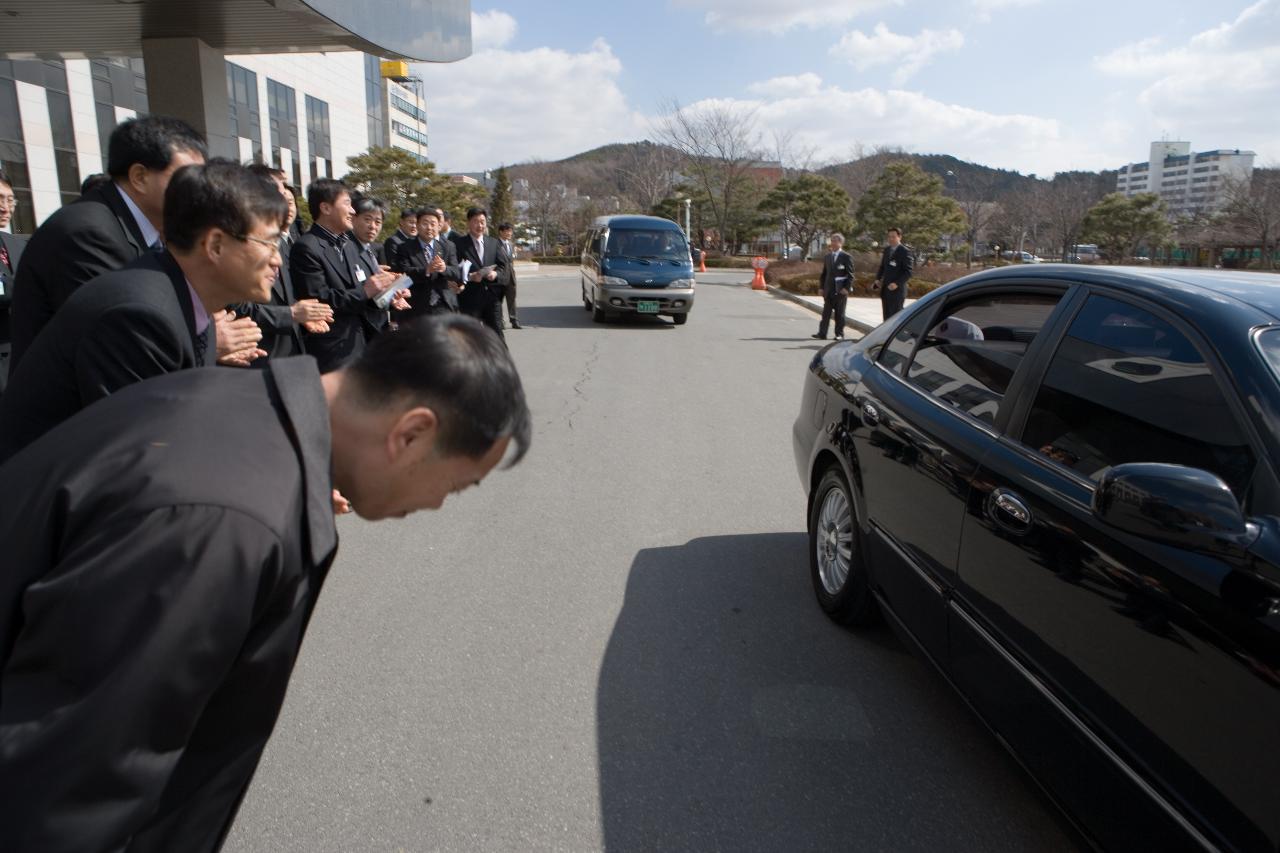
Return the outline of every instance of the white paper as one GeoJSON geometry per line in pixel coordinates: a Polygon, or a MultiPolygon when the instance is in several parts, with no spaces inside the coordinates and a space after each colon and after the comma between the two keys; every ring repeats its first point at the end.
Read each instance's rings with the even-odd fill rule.
{"type": "Polygon", "coordinates": [[[461,273],[461,277],[464,282],[468,281],[471,264],[470,259],[465,259],[460,263],[461,273]]]}

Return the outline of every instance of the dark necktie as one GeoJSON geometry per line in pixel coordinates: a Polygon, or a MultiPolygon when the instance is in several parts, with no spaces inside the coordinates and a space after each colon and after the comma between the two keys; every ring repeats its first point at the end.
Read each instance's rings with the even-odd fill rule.
{"type": "Polygon", "coordinates": [[[10,258],[8,250],[4,245],[0,244],[0,265],[2,265],[6,268],[10,268],[10,258]]]}

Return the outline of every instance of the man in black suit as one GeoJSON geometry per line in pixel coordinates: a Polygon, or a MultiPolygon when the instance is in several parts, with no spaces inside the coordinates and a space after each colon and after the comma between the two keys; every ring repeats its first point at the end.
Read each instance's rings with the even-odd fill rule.
{"type": "Polygon", "coordinates": [[[515,247],[513,237],[514,230],[512,224],[503,222],[498,226],[498,236],[509,263],[508,274],[505,291],[505,300],[510,329],[522,329],[517,316],[515,258],[515,247]]]}
{"type": "Polygon", "coordinates": [[[264,367],[267,358],[282,358],[305,353],[302,330],[319,334],[328,331],[333,312],[331,307],[314,299],[296,300],[288,266],[288,261],[291,244],[289,229],[296,220],[297,210],[295,197],[287,184],[284,170],[256,162],[248,167],[252,173],[271,181],[278,189],[287,207],[286,218],[282,224],[280,247],[281,262],[272,288],[271,301],[267,304],[251,302],[237,304],[234,309],[237,314],[251,317],[261,330],[262,338],[259,345],[268,355],[251,362],[253,366],[264,367]]]}
{"type": "MultiPolygon", "coordinates": [[[[11,347],[11,320],[10,315],[13,283],[28,237],[0,231],[0,396],[5,392],[11,347]]],[[[4,172],[0,170],[0,228],[9,228],[18,202],[13,190],[11,181],[4,172]]]]}
{"type": "Polygon", "coordinates": [[[113,850],[211,853],[221,846],[275,724],[308,622],[338,547],[330,490],[340,488],[366,520],[393,518],[441,506],[449,495],[482,481],[504,456],[515,465],[529,445],[530,417],[516,367],[502,346],[469,317],[438,317],[377,339],[350,368],[321,377],[309,356],[271,362],[264,371],[192,370],[139,382],[74,417],[0,467],[0,669],[0,817],[6,853],[113,850]]]}
{"type": "Polygon", "coordinates": [[[274,184],[229,161],[187,167],[173,175],[166,199],[165,250],[147,254],[122,269],[102,275],[72,295],[29,348],[30,357],[17,366],[0,406],[0,462],[7,458],[83,408],[125,386],[162,374],[213,363],[216,345],[213,316],[229,304],[247,301],[268,301],[279,264],[278,241],[286,206],[274,184]]]}
{"type": "Polygon", "coordinates": [[[416,238],[401,245],[398,268],[413,281],[411,307],[405,318],[441,313],[455,313],[459,310],[457,293],[461,288],[461,273],[454,244],[438,237],[439,218],[434,209],[423,208],[416,221],[416,238]]]}
{"type": "Polygon", "coordinates": [[[902,310],[909,281],[912,275],[913,263],[911,253],[901,241],[901,230],[892,226],[887,232],[886,244],[874,287],[879,287],[882,306],[882,316],[885,321],[902,310]]]}
{"type": "Polygon", "coordinates": [[[109,138],[107,168],[112,182],[90,190],[78,202],[61,208],[46,220],[31,238],[21,271],[14,284],[12,312],[13,337],[11,370],[16,370],[35,337],[76,288],[99,275],[122,267],[157,245],[163,225],[164,192],[174,172],[186,164],[205,162],[206,150],[202,136],[183,121],[162,116],[149,116],[120,123],[109,138]]]}
{"type": "Polygon", "coordinates": [[[835,321],[834,338],[843,338],[844,332],[847,300],[853,281],[853,258],[843,250],[844,235],[835,232],[829,239],[829,252],[824,256],[823,267],[820,276],[820,285],[824,301],[819,330],[812,337],[825,340],[828,327],[833,317],[835,321]]]}
{"type": "MultiPolygon", "coordinates": [[[[384,202],[374,197],[357,194],[352,202],[355,213],[349,238],[354,241],[360,266],[368,277],[372,278],[392,269],[385,257],[383,245],[376,242],[378,236],[381,232],[388,208],[384,202]]],[[[389,328],[390,312],[385,309],[380,311],[376,321],[365,321],[365,332],[367,340],[389,328]]],[[[408,310],[408,293],[396,296],[395,303],[396,310],[408,310]]]]}
{"type": "Polygon", "coordinates": [[[459,304],[462,311],[478,318],[501,338],[503,337],[501,311],[509,265],[509,261],[498,239],[487,236],[487,210],[475,206],[467,211],[468,233],[453,237],[459,263],[467,272],[459,304]]]}
{"type": "Polygon", "coordinates": [[[299,295],[326,303],[333,309],[334,318],[327,333],[309,335],[306,340],[307,352],[316,356],[322,372],[332,371],[359,356],[366,344],[365,325],[377,325],[385,312],[372,300],[394,282],[394,274],[382,272],[372,276],[361,262],[355,242],[347,236],[353,224],[354,212],[349,189],[339,181],[321,177],[308,186],[308,206],[315,220],[312,228],[298,240],[291,250],[290,267],[293,285],[299,295]]]}
{"type": "Polygon", "coordinates": [[[410,208],[401,209],[398,228],[388,237],[383,246],[384,262],[390,265],[394,270],[399,271],[396,265],[402,246],[406,243],[410,243],[416,238],[418,210],[410,208]]]}

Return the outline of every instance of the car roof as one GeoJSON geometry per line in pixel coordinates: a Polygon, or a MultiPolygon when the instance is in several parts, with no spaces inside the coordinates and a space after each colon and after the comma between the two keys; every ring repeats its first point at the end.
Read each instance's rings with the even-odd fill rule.
{"type": "Polygon", "coordinates": [[[596,226],[606,226],[610,228],[653,228],[657,227],[666,229],[681,230],[679,225],[671,220],[659,217],[640,215],[617,215],[608,217],[602,217],[596,221],[596,226]]]}
{"type": "Polygon", "coordinates": [[[1154,289],[1178,291],[1184,300],[1202,303],[1203,310],[1212,311],[1225,297],[1252,308],[1275,319],[1280,319],[1280,274],[1272,273],[1184,268],[1104,266],[1053,263],[1004,267],[979,273],[984,281],[1004,279],[1072,280],[1087,283],[1102,284],[1139,293],[1147,293],[1154,289]]]}

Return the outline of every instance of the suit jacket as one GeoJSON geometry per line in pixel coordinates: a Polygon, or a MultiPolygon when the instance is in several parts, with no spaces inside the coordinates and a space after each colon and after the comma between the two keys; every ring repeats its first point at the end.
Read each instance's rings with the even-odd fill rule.
{"type": "Polygon", "coordinates": [[[148,250],[141,231],[114,183],[108,183],[91,191],[75,202],[59,209],[42,224],[30,238],[21,271],[15,282],[12,310],[12,369],[16,369],[35,337],[73,292],[101,274],[119,269],[148,250]]]}
{"type": "Polygon", "coordinates": [[[885,247],[877,277],[882,287],[881,291],[882,297],[887,292],[887,285],[891,283],[897,283],[904,292],[913,272],[913,263],[911,254],[905,245],[900,243],[896,248],[885,247]]]}
{"type": "Polygon", "coordinates": [[[0,400],[0,463],[78,411],[128,385],[156,376],[215,362],[216,342],[213,324],[209,324],[204,356],[197,356],[194,309],[184,274],[168,252],[150,253],[120,270],[100,276],[71,296],[29,348],[28,356],[12,373],[6,393],[0,400]]]}
{"type": "MultiPolygon", "coordinates": [[[[507,281],[508,285],[514,288],[516,284],[515,261],[515,247],[513,243],[509,250],[504,244],[503,249],[507,257],[508,264],[507,271],[507,281]]],[[[500,244],[503,242],[500,240],[500,244]]]]}
{"type": "Polygon", "coordinates": [[[65,422],[0,468],[0,482],[22,486],[0,490],[0,696],[0,817],[6,853],[63,850],[207,853],[220,847],[276,720],[307,623],[338,545],[331,502],[329,419],[314,360],[304,357],[273,362],[264,370],[199,369],[134,384],[65,422]]]}
{"type": "Polygon", "coordinates": [[[843,250],[835,254],[828,252],[824,257],[823,266],[820,276],[820,282],[821,290],[825,298],[833,298],[840,289],[848,290],[854,282],[854,266],[852,257],[843,250]]]}
{"type": "Polygon", "coordinates": [[[320,225],[313,225],[310,231],[300,237],[291,250],[289,264],[294,288],[299,298],[315,298],[330,305],[335,314],[329,333],[306,336],[306,352],[316,356],[323,373],[335,370],[360,355],[365,347],[365,322],[377,323],[380,310],[365,294],[362,281],[357,272],[361,267],[355,242],[344,238],[339,247],[320,225]]]}
{"type": "Polygon", "coordinates": [[[382,262],[391,266],[394,271],[400,272],[396,265],[404,245],[416,241],[416,237],[409,237],[397,228],[382,245],[383,257],[386,259],[382,262]]]}
{"type": "MultiPolygon", "coordinates": [[[[263,336],[259,346],[268,353],[267,358],[281,358],[303,354],[306,350],[303,340],[302,327],[293,320],[292,307],[297,301],[292,284],[289,262],[291,242],[282,238],[280,242],[281,265],[272,289],[271,303],[242,303],[231,307],[237,314],[252,317],[262,331],[263,336]]],[[[250,364],[257,367],[264,366],[267,359],[260,358],[250,364]]]]}
{"type": "Polygon", "coordinates": [[[459,302],[463,310],[477,307],[487,301],[500,300],[503,295],[508,273],[510,262],[498,238],[485,235],[483,243],[483,258],[477,255],[474,241],[469,233],[454,234],[453,240],[460,266],[463,261],[470,260],[471,266],[469,272],[476,272],[484,266],[496,266],[497,277],[493,282],[465,283],[459,302]]]}
{"type": "MultiPolygon", "coordinates": [[[[384,263],[381,244],[370,244],[366,246],[359,243],[353,235],[349,234],[349,240],[354,244],[359,265],[359,269],[363,270],[366,280],[380,273],[384,263]]],[[[389,310],[379,309],[377,316],[366,316],[363,321],[367,340],[386,328],[389,321],[389,310]]]]}
{"type": "Polygon", "coordinates": [[[426,255],[419,240],[415,238],[402,244],[397,262],[399,269],[414,282],[411,291],[411,309],[406,313],[410,316],[418,316],[429,313],[433,307],[443,302],[454,311],[458,310],[458,297],[449,286],[449,281],[461,283],[461,274],[454,243],[437,238],[433,242],[435,254],[444,259],[446,269],[439,273],[428,273],[426,255]]]}

